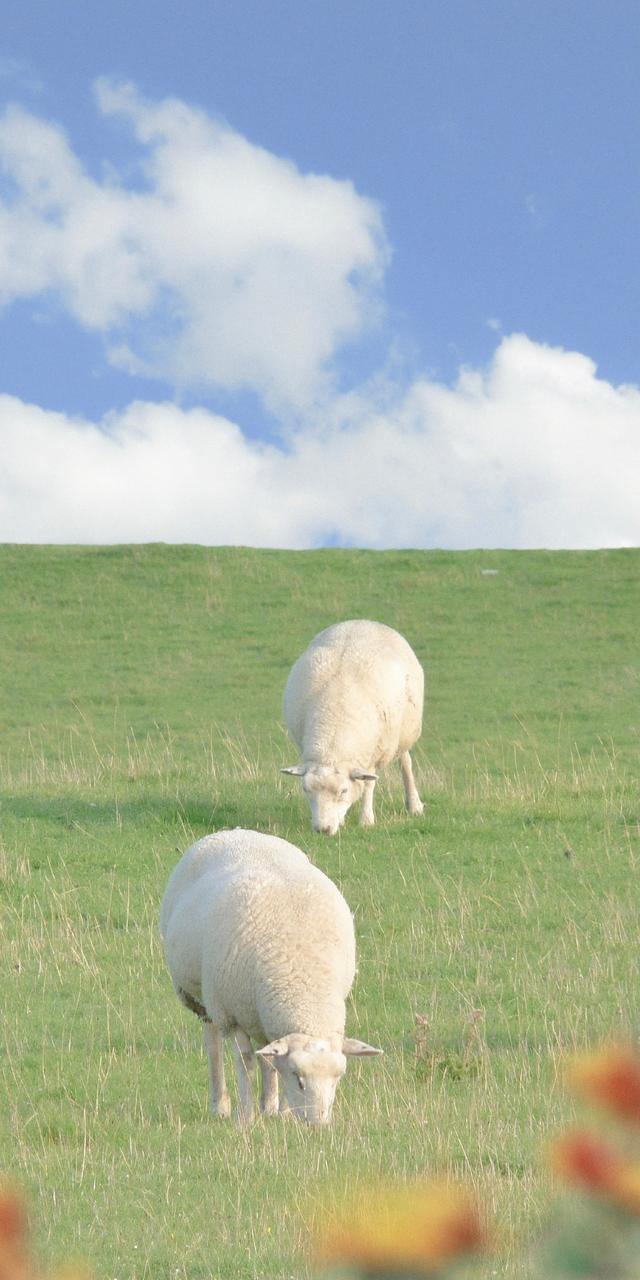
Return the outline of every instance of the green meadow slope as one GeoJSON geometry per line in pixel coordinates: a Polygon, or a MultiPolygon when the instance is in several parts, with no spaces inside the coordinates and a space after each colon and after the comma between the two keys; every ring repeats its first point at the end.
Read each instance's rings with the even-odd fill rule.
{"type": "Polygon", "coordinates": [[[0,742],[1,1166],[29,1192],[41,1255],[49,1262],[82,1255],[100,1280],[305,1277],[309,1225],[360,1176],[411,1177],[444,1170],[471,1182],[500,1227],[506,1253],[490,1274],[525,1275],[516,1259],[520,1240],[540,1222],[550,1196],[541,1152],[549,1135],[573,1113],[557,1073],[562,1052],[638,1026],[638,645],[640,552],[562,553],[325,551],[301,553],[184,547],[46,548],[0,547],[0,604],[3,668],[0,742]],[[175,1000],[157,939],[157,908],[169,872],[183,848],[207,831],[237,825],[273,831],[298,844],[338,883],[355,913],[360,967],[349,1011],[348,1031],[385,1048],[383,1059],[350,1063],[328,1131],[307,1130],[279,1120],[261,1121],[247,1132],[210,1120],[199,1025],[175,1000]],[[313,635],[330,622],[349,617],[374,617],[405,633],[428,673],[424,736],[413,754],[425,816],[408,820],[395,767],[379,786],[376,828],[361,832],[354,814],[334,841],[312,835],[301,789],[278,768],[297,761],[279,718],[286,671],[313,635]]]}

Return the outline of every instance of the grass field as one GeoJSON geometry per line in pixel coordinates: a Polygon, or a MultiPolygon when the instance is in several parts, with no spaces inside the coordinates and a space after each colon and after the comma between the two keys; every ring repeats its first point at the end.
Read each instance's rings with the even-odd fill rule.
{"type": "Polygon", "coordinates": [[[324,1199],[338,1201],[356,1178],[452,1172],[473,1184],[499,1227],[505,1251],[479,1274],[522,1276],[519,1245],[542,1220],[550,1195],[541,1153],[548,1136],[573,1113],[557,1074],[562,1053],[614,1032],[638,1031],[638,645],[640,553],[279,552],[154,546],[84,549],[0,547],[0,610],[2,615],[0,917],[2,957],[1,1164],[29,1193],[40,1253],[48,1264],[82,1255],[100,1280],[230,1277],[277,1280],[307,1276],[308,1228],[324,1199]],[[273,831],[298,844],[339,884],[355,913],[360,968],[349,1011],[348,1032],[384,1047],[384,1058],[351,1063],[326,1132],[271,1119],[244,1131],[210,1120],[200,1028],[174,997],[157,936],[158,901],[179,851],[207,831],[238,825],[273,831]],[[427,669],[425,732],[413,755],[425,816],[408,820],[395,767],[379,786],[376,828],[361,832],[354,813],[334,841],[312,834],[301,788],[277,769],[298,759],[280,723],[280,700],[288,668],[314,634],[331,621],[372,616],[405,633],[427,669]],[[416,1049],[414,1015],[426,1018],[416,1049]]]}

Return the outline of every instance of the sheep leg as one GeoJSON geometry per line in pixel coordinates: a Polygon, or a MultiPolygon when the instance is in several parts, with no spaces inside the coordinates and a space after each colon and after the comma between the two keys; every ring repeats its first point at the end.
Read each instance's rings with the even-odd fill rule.
{"type": "Polygon", "coordinates": [[[276,1070],[268,1065],[264,1059],[260,1059],[261,1083],[260,1108],[262,1113],[269,1116],[277,1114],[279,1105],[279,1091],[278,1074],[276,1070]]]}
{"type": "Polygon", "coordinates": [[[253,1081],[253,1073],[255,1065],[255,1058],[249,1037],[242,1031],[238,1029],[233,1036],[233,1050],[238,1088],[238,1098],[237,1119],[239,1124],[247,1124],[252,1122],[254,1118],[253,1081]]]}
{"type": "Polygon", "coordinates": [[[373,826],[375,821],[373,803],[374,790],[376,785],[374,780],[368,780],[363,782],[363,789],[360,816],[360,826],[373,826]]]}
{"type": "Polygon", "coordinates": [[[226,1088],[224,1073],[223,1054],[223,1037],[221,1031],[209,1021],[203,1023],[204,1042],[209,1064],[210,1094],[210,1104],[212,1115],[221,1118],[228,1118],[231,1111],[230,1097],[226,1088]]]}
{"type": "Polygon", "coordinates": [[[416,816],[422,814],[424,810],[424,806],[420,799],[416,788],[413,774],[412,763],[409,751],[407,750],[401,754],[399,761],[402,774],[404,788],[406,808],[410,814],[416,816]]]}

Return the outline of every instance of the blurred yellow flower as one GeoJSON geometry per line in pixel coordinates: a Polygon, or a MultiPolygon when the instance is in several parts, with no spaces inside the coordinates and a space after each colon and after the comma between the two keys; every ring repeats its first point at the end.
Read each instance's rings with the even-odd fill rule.
{"type": "Polygon", "coordinates": [[[402,1273],[408,1271],[428,1275],[450,1260],[486,1244],[486,1233],[473,1197],[465,1189],[441,1183],[423,1183],[403,1186],[363,1188],[350,1208],[324,1232],[319,1244],[318,1259],[322,1265],[355,1264],[370,1272],[402,1273]]]}
{"type": "Polygon", "coordinates": [[[619,1171],[612,1190],[612,1197],[617,1204],[636,1215],[640,1215],[640,1165],[625,1165],[619,1171]]]}

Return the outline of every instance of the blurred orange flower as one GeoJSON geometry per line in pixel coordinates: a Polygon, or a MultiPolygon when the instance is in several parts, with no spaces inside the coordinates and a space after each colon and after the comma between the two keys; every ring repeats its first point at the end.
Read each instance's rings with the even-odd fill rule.
{"type": "Polygon", "coordinates": [[[550,1151],[551,1163],[555,1171],[567,1181],[600,1195],[632,1213],[640,1215],[640,1166],[628,1163],[619,1157],[617,1153],[603,1142],[587,1133],[575,1132],[560,1137],[553,1144],[550,1151]]]}
{"type": "Polygon", "coordinates": [[[578,1056],[570,1064],[567,1071],[567,1078],[569,1085],[591,1099],[603,1104],[624,1118],[640,1122],[640,1054],[630,1045],[613,1044],[604,1046],[595,1052],[578,1056]]]}
{"type": "Polygon", "coordinates": [[[587,1133],[575,1132],[563,1136],[555,1140],[550,1150],[551,1163],[554,1170],[568,1181],[582,1186],[594,1191],[608,1192],[615,1183],[623,1164],[616,1152],[599,1140],[587,1133]]]}
{"type": "Polygon", "coordinates": [[[27,1216],[22,1198],[9,1186],[0,1184],[0,1240],[17,1242],[25,1239],[27,1234],[27,1216]]]}
{"type": "Polygon", "coordinates": [[[27,1218],[24,1204],[20,1196],[8,1185],[0,1183],[0,1280],[26,1280],[31,1271],[27,1248],[27,1218]]]}
{"type": "MultiPolygon", "coordinates": [[[[35,1265],[28,1246],[28,1220],[24,1201],[20,1194],[8,1185],[0,1182],[0,1280],[43,1280],[42,1273],[35,1265]]],[[[51,1276],[51,1280],[91,1280],[90,1274],[84,1264],[68,1264],[56,1270],[51,1276]]]]}
{"type": "Polygon", "coordinates": [[[415,1273],[429,1275],[444,1263],[464,1253],[480,1248],[487,1243],[486,1233],[473,1198],[465,1189],[441,1183],[363,1189],[356,1201],[340,1220],[325,1231],[318,1250],[319,1260],[324,1266],[339,1263],[358,1264],[369,1272],[401,1273],[410,1270],[415,1273]]]}

